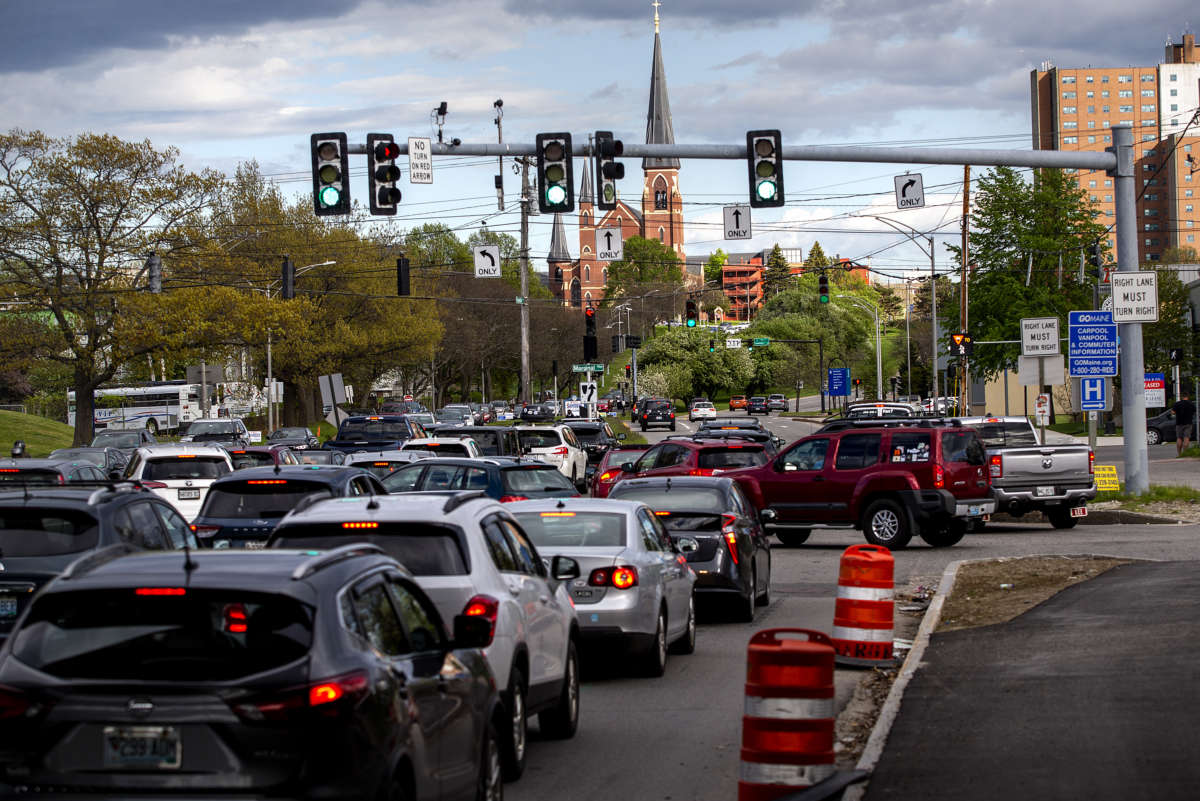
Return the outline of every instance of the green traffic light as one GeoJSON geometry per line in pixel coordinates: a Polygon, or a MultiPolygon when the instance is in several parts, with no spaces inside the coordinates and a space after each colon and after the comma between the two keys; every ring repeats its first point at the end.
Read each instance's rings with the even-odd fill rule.
{"type": "Polygon", "coordinates": [[[333,207],[339,205],[341,192],[337,187],[327,186],[321,189],[318,196],[321,204],[326,207],[333,207]]]}
{"type": "Polygon", "coordinates": [[[695,319],[688,319],[686,322],[686,326],[690,328],[692,328],[696,326],[697,322],[695,319]]]}
{"type": "Polygon", "coordinates": [[[603,187],[603,195],[606,202],[610,203],[614,201],[616,196],[615,193],[615,185],[606,183],[603,187]]]}
{"type": "Polygon", "coordinates": [[[562,205],[566,199],[566,190],[563,186],[557,185],[551,185],[546,190],[546,199],[548,204],[555,206],[562,205]]]}
{"type": "Polygon", "coordinates": [[[819,299],[821,303],[825,304],[829,303],[830,300],[828,295],[822,295],[821,294],[819,299]]]}
{"type": "Polygon", "coordinates": [[[771,200],[775,198],[777,194],[777,188],[775,182],[771,181],[760,181],[756,187],[756,191],[760,200],[771,200]]]}

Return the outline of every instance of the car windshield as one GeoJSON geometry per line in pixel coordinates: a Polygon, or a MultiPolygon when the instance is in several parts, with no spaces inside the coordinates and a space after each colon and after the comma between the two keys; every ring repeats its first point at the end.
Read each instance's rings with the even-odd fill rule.
{"type": "Polygon", "coordinates": [[[1035,446],[1039,444],[1035,432],[1028,423],[1020,422],[1001,422],[997,423],[987,423],[977,426],[986,448],[1001,448],[1023,446],[1035,446]]]}
{"type": "Polygon", "coordinates": [[[34,603],[21,628],[15,633],[12,656],[29,667],[62,679],[161,681],[227,681],[285,665],[307,655],[312,639],[312,609],[292,598],[237,589],[219,590],[155,586],[158,582],[147,578],[147,587],[44,593],[34,603]]]}
{"type": "Polygon", "coordinates": [[[571,426],[577,438],[584,444],[595,444],[601,441],[604,432],[601,428],[594,426],[571,426]]]}
{"type": "Polygon", "coordinates": [[[609,498],[631,501],[641,501],[657,511],[672,512],[720,514],[728,510],[723,491],[715,487],[683,487],[677,485],[668,489],[665,485],[653,486],[631,486],[629,481],[616,484],[610,493],[609,498]]]}
{"type": "Polygon", "coordinates": [[[233,422],[227,421],[198,421],[191,424],[187,430],[187,435],[194,436],[216,434],[235,434],[239,433],[237,426],[233,422]]]}
{"type": "Polygon", "coordinates": [[[24,557],[47,556],[81,552],[95,547],[98,541],[97,521],[87,513],[51,508],[22,507],[9,509],[0,509],[0,552],[5,557],[24,557]]]}
{"type": "Polygon", "coordinates": [[[432,413],[414,413],[409,415],[410,419],[423,425],[436,423],[437,419],[432,413]]]}
{"type": "Polygon", "coordinates": [[[336,438],[342,440],[396,440],[408,438],[409,434],[407,424],[403,421],[364,420],[360,421],[349,421],[343,422],[336,438]]]}
{"type": "Polygon", "coordinates": [[[516,467],[503,470],[502,475],[504,487],[507,492],[513,494],[524,494],[536,492],[568,490],[575,492],[575,488],[569,479],[551,465],[535,467],[516,467]]]}
{"type": "Polygon", "coordinates": [[[63,483],[64,479],[58,471],[45,469],[0,468],[0,483],[14,483],[38,485],[47,485],[63,483]]]}
{"type": "Polygon", "coordinates": [[[102,450],[84,449],[58,449],[50,453],[50,458],[55,459],[64,459],[85,461],[94,465],[101,466],[105,466],[105,452],[102,450]]]}
{"type": "Polygon", "coordinates": [[[160,457],[147,460],[141,477],[145,480],[161,481],[191,479],[214,479],[231,472],[228,466],[223,459],[182,455],[177,457],[160,457]]]}
{"type": "Polygon", "coordinates": [[[461,410],[442,410],[437,413],[436,418],[438,422],[458,422],[468,418],[469,413],[461,410]]]}
{"type": "Polygon", "coordinates": [[[518,432],[518,435],[521,446],[525,448],[552,448],[559,447],[562,443],[559,433],[553,429],[547,429],[545,430],[522,430],[518,432]]]}
{"type": "Polygon", "coordinates": [[[211,487],[199,516],[209,518],[233,518],[240,519],[257,518],[274,519],[281,518],[296,506],[302,498],[314,493],[320,493],[322,497],[332,497],[333,493],[327,484],[292,479],[271,478],[223,483],[211,487]]]}
{"type": "Polygon", "coordinates": [[[269,440],[300,439],[306,439],[312,434],[308,429],[299,427],[291,427],[279,429],[271,433],[268,437],[269,440]]]}
{"type": "Polygon", "coordinates": [[[239,453],[235,452],[231,454],[231,459],[235,470],[252,467],[267,466],[271,466],[275,464],[274,456],[269,452],[253,451],[244,451],[239,453]]]}
{"type": "Polygon", "coordinates": [[[766,454],[762,446],[742,445],[731,445],[723,447],[702,449],[698,456],[698,469],[729,469],[764,465],[767,460],[766,454]]]}
{"type": "Polygon", "coordinates": [[[141,442],[139,432],[102,432],[94,437],[91,445],[95,447],[137,448],[141,442]]]}
{"type": "Polygon", "coordinates": [[[626,516],[622,514],[566,511],[555,510],[542,512],[520,512],[515,515],[524,530],[535,546],[548,548],[611,547],[627,545],[626,516]]]}
{"type": "Polygon", "coordinates": [[[288,525],[275,531],[267,547],[274,548],[294,548],[308,550],[325,550],[357,542],[365,542],[377,545],[417,576],[441,576],[464,575],[469,574],[469,560],[461,539],[461,532],[455,527],[430,523],[398,522],[372,522],[373,528],[365,529],[348,521],[344,523],[329,522],[288,525]]]}

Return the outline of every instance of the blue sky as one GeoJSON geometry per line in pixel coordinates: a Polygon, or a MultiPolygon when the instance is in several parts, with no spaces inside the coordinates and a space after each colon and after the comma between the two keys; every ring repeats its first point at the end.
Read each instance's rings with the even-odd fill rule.
{"type": "MultiPolygon", "coordinates": [[[[443,99],[450,105],[444,133],[467,142],[495,142],[493,100],[504,99],[504,139],[530,143],[538,131],[570,130],[577,138],[607,128],[627,142],[643,142],[655,11],[643,0],[448,0],[438,3],[331,0],[264,3],[253,0],[11,0],[6,5],[7,46],[0,53],[0,95],[8,125],[66,136],[89,130],[179,147],[189,167],[211,166],[231,173],[238,162],[253,159],[289,193],[310,192],[308,137],[313,132],[343,130],[360,143],[368,131],[392,132],[398,137],[436,135],[429,112],[443,99]]],[[[665,0],[658,11],[676,140],[681,143],[743,142],[746,129],[780,128],[786,144],[933,144],[1029,148],[1029,70],[1047,59],[1061,66],[1155,64],[1168,37],[1177,43],[1196,13],[1191,2],[1165,0],[1135,9],[1120,1],[940,0],[902,4],[881,0],[665,0]]],[[[704,256],[716,248],[751,251],[774,244],[807,249],[818,239],[828,254],[871,259],[874,266],[896,274],[927,267],[928,259],[880,222],[843,219],[848,215],[884,214],[920,230],[941,229],[951,241],[961,212],[961,167],[911,167],[924,175],[928,208],[896,212],[891,181],[904,165],[786,164],[787,207],[755,211],[756,239],[730,244],[719,238],[720,206],[747,199],[743,162],[684,161],[682,171],[688,256],[704,256]]],[[[519,177],[505,169],[506,213],[497,213],[493,181],[496,159],[436,158],[434,186],[402,185],[405,200],[398,218],[382,224],[403,228],[439,219],[467,234],[484,222],[493,230],[517,233],[519,177]]],[[[543,270],[551,219],[535,217],[531,240],[536,269],[543,270]]],[[[633,201],[640,196],[641,163],[629,159],[622,194],[633,201]]],[[[365,178],[357,179],[351,192],[365,202],[365,178]]]]}

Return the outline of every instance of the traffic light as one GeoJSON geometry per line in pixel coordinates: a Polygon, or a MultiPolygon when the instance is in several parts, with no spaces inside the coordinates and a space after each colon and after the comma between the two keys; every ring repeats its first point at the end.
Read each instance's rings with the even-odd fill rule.
{"type": "Polygon", "coordinates": [[[616,209],[616,181],[624,178],[625,170],[623,164],[614,160],[623,154],[623,144],[621,140],[614,140],[612,131],[597,131],[595,135],[596,152],[594,157],[597,186],[597,208],[604,210],[616,209]]]}
{"type": "Polygon", "coordinates": [[[747,158],[749,182],[750,205],[755,208],[784,206],[784,189],[782,168],[781,135],[780,130],[761,130],[747,132],[747,158]]]}
{"type": "Polygon", "coordinates": [[[402,256],[397,259],[397,292],[398,296],[410,296],[410,264],[407,257],[402,256]]]}
{"type": "Polygon", "coordinates": [[[536,138],[538,201],[540,211],[544,213],[567,212],[574,212],[572,149],[571,135],[567,133],[539,133],[536,138]]]}
{"type": "Polygon", "coordinates": [[[1091,246],[1088,259],[1090,265],[1098,270],[1103,265],[1103,239],[1097,239],[1091,246]]]}
{"type": "Polygon", "coordinates": [[[595,308],[588,307],[584,309],[585,319],[585,334],[583,339],[584,361],[594,361],[598,356],[598,342],[596,334],[595,308]]]}
{"type": "Polygon", "coordinates": [[[823,273],[821,273],[818,278],[818,282],[819,302],[822,304],[827,304],[830,302],[829,289],[829,278],[823,273]]]}
{"type": "Polygon", "coordinates": [[[617,335],[613,335],[611,338],[611,352],[616,353],[621,350],[620,343],[621,336],[617,335]]]}
{"type": "Polygon", "coordinates": [[[632,365],[628,363],[625,367],[625,373],[627,379],[631,378],[632,370],[632,365]]]}
{"type": "Polygon", "coordinates": [[[698,324],[698,308],[697,303],[693,300],[686,300],[686,327],[693,328],[698,324]]]}
{"type": "Polygon", "coordinates": [[[311,146],[314,200],[314,210],[317,216],[344,215],[350,213],[349,162],[346,133],[342,132],[314,134],[310,137],[311,146]]]}
{"type": "Polygon", "coordinates": [[[710,353],[716,352],[715,351],[715,340],[710,339],[709,342],[708,349],[710,353]]]}
{"type": "Polygon", "coordinates": [[[295,269],[290,257],[285,257],[282,265],[280,297],[283,299],[293,299],[295,294],[295,269]]]}
{"type": "Polygon", "coordinates": [[[585,319],[585,334],[589,336],[596,336],[596,328],[595,309],[590,306],[584,309],[585,319]]]}
{"type": "Polygon", "coordinates": [[[370,210],[372,215],[395,215],[402,196],[400,189],[395,185],[401,176],[401,170],[396,161],[400,154],[399,148],[391,134],[367,134],[367,145],[368,177],[370,188],[370,210]]]}

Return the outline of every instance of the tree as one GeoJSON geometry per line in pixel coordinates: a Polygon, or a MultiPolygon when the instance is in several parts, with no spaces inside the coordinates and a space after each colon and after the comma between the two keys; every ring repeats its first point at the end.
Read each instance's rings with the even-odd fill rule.
{"type": "Polygon", "coordinates": [[[814,243],[804,263],[807,268],[815,268],[828,267],[831,263],[825,254],[819,242],[814,240],[814,243]]]}
{"type": "Polygon", "coordinates": [[[729,257],[722,249],[718,248],[715,252],[711,254],[705,264],[704,271],[704,278],[706,286],[720,287],[722,282],[722,268],[729,257]]]}
{"type": "Polygon", "coordinates": [[[791,277],[789,265],[780,245],[776,243],[768,255],[764,277],[765,293],[768,297],[777,293],[786,288],[791,277]]]}
{"type": "Polygon", "coordinates": [[[659,240],[632,236],[624,242],[624,259],[609,263],[608,282],[604,298],[605,302],[626,294],[635,294],[637,285],[653,284],[682,285],[683,277],[678,256],[674,250],[659,240]]]}

